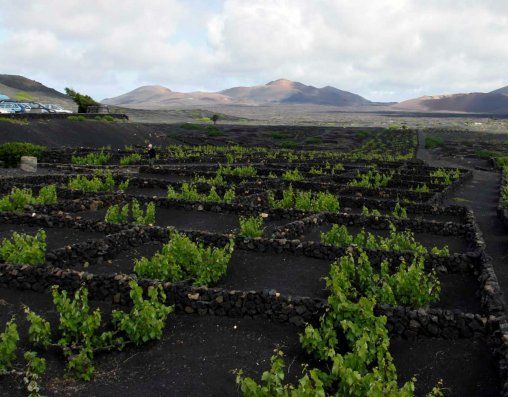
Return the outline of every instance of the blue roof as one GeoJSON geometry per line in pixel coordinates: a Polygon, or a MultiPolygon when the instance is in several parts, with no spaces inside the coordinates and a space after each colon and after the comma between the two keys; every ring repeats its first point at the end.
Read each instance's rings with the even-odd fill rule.
{"type": "Polygon", "coordinates": [[[10,98],[8,96],[1,94],[0,95],[0,100],[9,100],[10,98]]]}

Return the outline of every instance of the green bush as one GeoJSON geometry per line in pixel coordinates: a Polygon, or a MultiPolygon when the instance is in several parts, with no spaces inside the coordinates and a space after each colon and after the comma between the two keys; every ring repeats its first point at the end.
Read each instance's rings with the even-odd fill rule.
{"type": "Polygon", "coordinates": [[[167,194],[167,198],[171,199],[189,201],[202,201],[207,202],[226,203],[230,203],[234,200],[235,196],[235,189],[236,188],[232,187],[226,191],[221,198],[216,191],[216,187],[212,186],[208,194],[203,193],[199,193],[195,185],[183,182],[179,193],[170,185],[168,187],[167,194]]]}
{"type": "Polygon", "coordinates": [[[53,204],[57,203],[57,194],[55,185],[49,185],[41,188],[38,197],[34,197],[31,189],[21,189],[14,187],[8,195],[3,196],[0,200],[0,211],[6,212],[11,211],[15,212],[22,211],[27,205],[46,204],[53,204]]]}
{"type": "Polygon", "coordinates": [[[304,177],[296,167],[293,171],[289,170],[287,170],[282,174],[282,178],[283,180],[292,181],[300,181],[304,179],[304,177]]]}
{"type": "Polygon", "coordinates": [[[321,192],[315,193],[308,191],[295,191],[291,184],[288,189],[282,191],[282,199],[276,199],[273,192],[268,192],[268,203],[270,207],[274,208],[295,209],[303,211],[322,212],[338,212],[340,208],[339,200],[333,194],[326,192],[321,192]]]}
{"type": "Polygon", "coordinates": [[[262,237],[264,232],[263,227],[263,218],[260,216],[254,216],[250,217],[239,217],[240,229],[240,235],[247,237],[255,238],[258,237],[262,237]]]}
{"type": "Polygon", "coordinates": [[[0,161],[3,161],[6,167],[16,167],[19,163],[22,156],[33,156],[39,158],[47,149],[46,147],[25,142],[12,142],[8,143],[0,144],[0,161]]]}
{"type": "Polygon", "coordinates": [[[291,140],[288,140],[281,143],[281,147],[287,149],[295,149],[298,145],[295,141],[291,140]]]}
{"type": "Polygon", "coordinates": [[[67,117],[67,120],[72,121],[85,121],[88,119],[85,116],[81,115],[72,115],[67,117]]]}
{"type": "Polygon", "coordinates": [[[305,139],[304,143],[307,144],[318,144],[322,143],[322,138],[320,137],[309,137],[305,139]]]}
{"type": "Polygon", "coordinates": [[[134,153],[129,155],[128,155],[121,158],[120,161],[120,165],[126,166],[127,165],[133,164],[137,164],[141,163],[142,159],[142,155],[138,153],[134,153]]]}
{"type": "Polygon", "coordinates": [[[12,233],[11,239],[3,239],[0,245],[0,257],[3,262],[14,264],[22,264],[33,265],[45,263],[46,243],[46,234],[44,230],[39,230],[35,236],[20,234],[16,232],[12,233]]]}
{"type": "Polygon", "coordinates": [[[139,203],[135,198],[132,202],[121,207],[117,204],[110,206],[107,211],[105,217],[105,222],[116,223],[126,223],[130,221],[135,224],[146,225],[151,225],[155,224],[155,205],[152,201],[147,205],[144,212],[139,203]]]}
{"type": "Polygon", "coordinates": [[[79,165],[104,165],[108,163],[111,157],[111,155],[105,153],[102,149],[99,153],[90,153],[84,156],[72,156],[71,160],[72,164],[79,165]]]}
{"type": "Polygon", "coordinates": [[[143,277],[174,282],[188,279],[192,279],[194,284],[198,286],[205,285],[216,282],[225,274],[234,249],[234,242],[231,240],[224,248],[212,247],[210,246],[206,247],[201,243],[196,243],[192,241],[185,235],[174,232],[170,236],[170,242],[164,245],[161,251],[157,253],[150,259],[144,257],[138,260],[135,260],[134,271],[139,277],[143,277]]]}
{"type": "MultiPolygon", "coordinates": [[[[84,175],[79,175],[75,177],[69,179],[68,184],[68,188],[72,190],[77,190],[85,192],[90,192],[113,191],[115,188],[115,182],[111,173],[109,172],[96,172],[93,176],[89,178],[84,175]]],[[[126,182],[128,183],[128,179],[126,182]]]]}
{"type": "Polygon", "coordinates": [[[444,142],[442,138],[438,137],[435,137],[429,136],[425,138],[425,148],[430,149],[432,149],[443,146],[444,142]]]}

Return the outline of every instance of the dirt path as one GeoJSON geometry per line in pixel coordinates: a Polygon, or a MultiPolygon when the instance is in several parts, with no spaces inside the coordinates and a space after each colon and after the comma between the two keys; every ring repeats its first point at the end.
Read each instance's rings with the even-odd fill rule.
{"type": "MultiPolygon", "coordinates": [[[[506,230],[497,216],[496,209],[499,197],[499,192],[500,174],[496,171],[482,171],[471,168],[473,172],[473,178],[457,190],[445,201],[445,205],[455,204],[467,206],[473,210],[478,223],[481,229],[487,245],[486,249],[486,253],[491,256],[498,280],[506,300],[508,296],[508,230],[506,230]]],[[[429,151],[424,148],[425,135],[421,130],[418,134],[418,146],[417,157],[428,162],[433,166],[447,166],[451,167],[458,166],[464,167],[464,165],[453,161],[453,159],[434,159],[429,151]]]]}

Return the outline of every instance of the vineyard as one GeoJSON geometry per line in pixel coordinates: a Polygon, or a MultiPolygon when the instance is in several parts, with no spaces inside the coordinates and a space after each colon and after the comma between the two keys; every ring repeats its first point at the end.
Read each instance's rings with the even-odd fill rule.
{"type": "MultiPolygon", "coordinates": [[[[39,161],[40,174],[2,178],[0,189],[0,395],[109,395],[378,396],[495,396],[507,394],[505,348],[508,333],[501,291],[474,211],[460,204],[445,205],[446,198],[472,178],[472,170],[460,167],[433,166],[416,158],[417,136],[412,130],[399,129],[349,134],[350,148],[329,150],[325,141],[310,150],[281,147],[226,145],[172,145],[158,148],[154,166],[149,166],[142,147],[126,147],[122,150],[77,148],[44,150],[39,161]]],[[[505,168],[498,208],[499,217],[508,216],[508,194],[505,168]]]]}

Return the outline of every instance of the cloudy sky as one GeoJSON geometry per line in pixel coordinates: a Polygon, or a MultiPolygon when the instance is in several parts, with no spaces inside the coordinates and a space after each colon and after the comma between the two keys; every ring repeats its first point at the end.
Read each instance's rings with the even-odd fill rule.
{"type": "Polygon", "coordinates": [[[287,78],[320,87],[328,85],[357,93],[371,100],[396,101],[424,95],[491,90],[508,84],[508,0],[174,0],[28,0],[21,3],[10,0],[0,0],[0,73],[20,74],[61,90],[67,85],[100,99],[118,95],[141,85],[160,84],[177,91],[219,90],[238,85],[262,84],[278,78],[287,78]]]}

